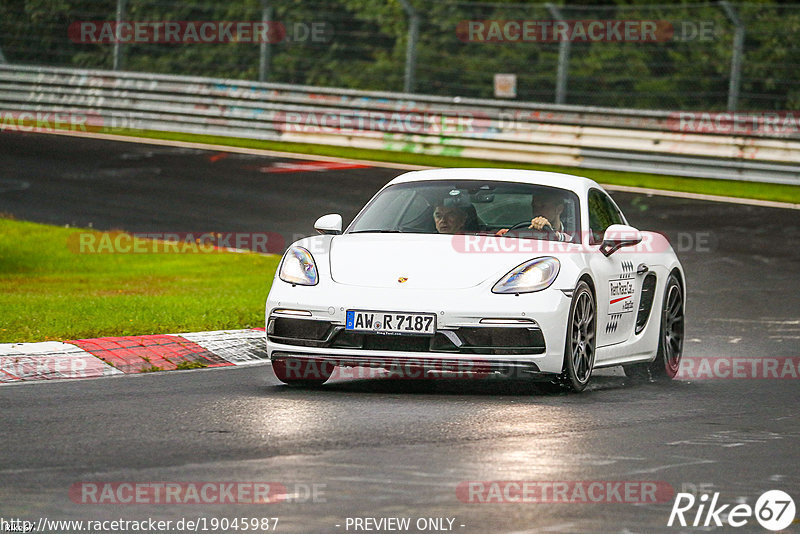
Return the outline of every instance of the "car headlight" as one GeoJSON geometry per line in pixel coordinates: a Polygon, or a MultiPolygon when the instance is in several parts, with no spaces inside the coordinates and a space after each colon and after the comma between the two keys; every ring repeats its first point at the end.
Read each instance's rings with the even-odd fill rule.
{"type": "Polygon", "coordinates": [[[544,257],[528,261],[518,266],[510,271],[497,282],[492,289],[493,293],[510,294],[534,292],[545,289],[551,285],[559,273],[560,263],[555,257],[544,257]]]}
{"type": "Polygon", "coordinates": [[[310,252],[303,247],[293,246],[286,251],[279,273],[280,279],[287,283],[311,286],[318,284],[318,272],[313,258],[310,252]]]}

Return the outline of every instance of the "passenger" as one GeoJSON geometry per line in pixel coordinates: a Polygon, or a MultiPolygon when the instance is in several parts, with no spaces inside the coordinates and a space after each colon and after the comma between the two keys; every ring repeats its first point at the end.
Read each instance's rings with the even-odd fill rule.
{"type": "MultiPolygon", "coordinates": [[[[565,208],[565,200],[560,194],[551,192],[544,192],[536,195],[532,198],[531,205],[532,212],[534,215],[528,228],[553,234],[558,241],[571,241],[573,237],[565,232],[564,225],[560,218],[565,208]]],[[[500,236],[504,235],[510,230],[506,229],[501,229],[495,235],[500,236]]]]}
{"type": "Polygon", "coordinates": [[[442,234],[454,234],[461,233],[465,230],[465,226],[468,218],[468,214],[465,208],[457,206],[446,206],[442,203],[438,203],[435,208],[433,214],[434,221],[437,231],[442,234]]]}

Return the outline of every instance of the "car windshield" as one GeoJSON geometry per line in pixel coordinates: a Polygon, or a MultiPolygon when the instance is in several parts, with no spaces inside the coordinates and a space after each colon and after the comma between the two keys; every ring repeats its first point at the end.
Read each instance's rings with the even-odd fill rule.
{"type": "Polygon", "coordinates": [[[558,188],[510,182],[470,180],[461,181],[447,180],[401,183],[388,187],[373,198],[352,223],[347,233],[418,233],[479,234],[494,235],[503,230],[510,230],[505,236],[540,239],[556,239],[555,232],[567,233],[570,241],[578,237],[578,197],[570,191],[558,188]],[[545,216],[553,226],[541,231],[530,230],[531,219],[538,216],[545,216]]]}

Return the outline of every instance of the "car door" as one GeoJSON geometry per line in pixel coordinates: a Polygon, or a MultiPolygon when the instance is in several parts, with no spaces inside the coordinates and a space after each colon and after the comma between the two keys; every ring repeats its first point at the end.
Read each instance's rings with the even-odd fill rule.
{"type": "Polygon", "coordinates": [[[597,311],[597,347],[612,345],[626,341],[633,334],[641,289],[642,277],[637,275],[637,270],[641,262],[638,253],[631,247],[619,249],[607,257],[598,250],[605,231],[611,224],[627,224],[620,210],[606,193],[594,188],[589,191],[588,200],[591,252],[588,260],[596,281],[597,311]]]}

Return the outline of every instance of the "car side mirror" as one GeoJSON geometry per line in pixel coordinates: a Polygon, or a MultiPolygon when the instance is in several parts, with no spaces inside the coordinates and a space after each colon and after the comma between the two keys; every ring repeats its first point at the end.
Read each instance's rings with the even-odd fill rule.
{"type": "Polygon", "coordinates": [[[342,218],[340,214],[329,214],[321,217],[315,222],[314,227],[320,234],[328,234],[337,235],[342,233],[342,218]]]}
{"type": "Polygon", "coordinates": [[[641,232],[635,228],[627,225],[615,224],[608,227],[605,232],[599,250],[607,257],[622,247],[633,246],[638,245],[642,240],[641,232]]]}

